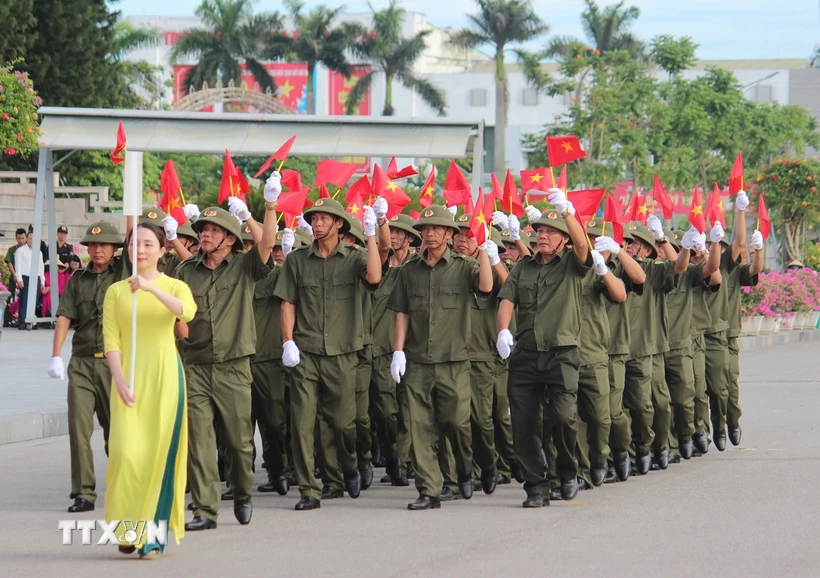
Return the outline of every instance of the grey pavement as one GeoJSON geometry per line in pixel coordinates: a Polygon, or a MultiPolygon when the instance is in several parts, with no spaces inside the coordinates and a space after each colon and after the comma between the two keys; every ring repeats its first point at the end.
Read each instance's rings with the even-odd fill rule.
{"type": "MultiPolygon", "coordinates": [[[[149,571],[158,575],[271,576],[533,576],[820,576],[820,497],[814,485],[820,473],[820,432],[817,409],[820,405],[820,347],[816,341],[742,352],[742,445],[719,454],[713,446],[706,456],[621,483],[581,493],[575,501],[536,510],[522,510],[523,489],[518,485],[501,486],[494,495],[443,504],[439,511],[409,512],[404,507],[417,495],[413,489],[375,485],[358,499],[327,500],[317,512],[295,512],[296,490],[285,497],[254,494],[254,517],[250,526],[238,526],[227,501],[217,530],[187,534],[178,547],[173,542],[159,560],[144,563],[118,554],[113,546],[62,546],[57,522],[74,516],[68,514],[69,466],[67,437],[61,436],[0,446],[0,545],[0,567],[4,576],[144,575],[149,571]]],[[[100,495],[96,511],[78,515],[86,520],[104,517],[105,461],[100,432],[95,433],[94,446],[100,495]]]]}

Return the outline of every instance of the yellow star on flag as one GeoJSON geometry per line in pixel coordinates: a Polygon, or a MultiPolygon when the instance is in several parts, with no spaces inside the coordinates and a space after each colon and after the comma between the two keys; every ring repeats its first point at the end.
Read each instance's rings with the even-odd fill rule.
{"type": "Polygon", "coordinates": [[[646,214],[647,212],[647,206],[648,205],[644,204],[640,206],[639,205],[638,212],[640,214],[646,214]]]}
{"type": "Polygon", "coordinates": [[[290,84],[289,80],[286,80],[284,84],[280,87],[280,89],[282,93],[285,98],[289,98],[290,94],[290,92],[294,89],[294,85],[290,84]]]}
{"type": "Polygon", "coordinates": [[[540,181],[542,177],[542,175],[538,173],[536,173],[530,177],[530,183],[540,183],[540,181]]]}
{"type": "Polygon", "coordinates": [[[428,186],[423,192],[423,195],[430,196],[432,196],[434,189],[432,186],[428,186]]]}
{"type": "Polygon", "coordinates": [[[718,200],[716,209],[717,208],[721,213],[723,210],[722,201],[720,200],[718,200]]]}
{"type": "Polygon", "coordinates": [[[392,192],[393,192],[398,188],[396,184],[392,180],[388,180],[386,187],[388,189],[392,192]]]}
{"type": "Polygon", "coordinates": [[[693,216],[696,216],[702,214],[702,207],[699,205],[694,205],[691,211],[693,216]]]}
{"type": "Polygon", "coordinates": [[[181,208],[180,202],[178,198],[171,198],[168,203],[168,207],[166,211],[166,213],[170,213],[173,209],[176,209],[181,208]]]}
{"type": "Polygon", "coordinates": [[[563,141],[562,144],[565,153],[567,153],[573,150],[572,143],[571,143],[567,141],[563,141]]]}
{"type": "Polygon", "coordinates": [[[486,221],[483,213],[479,213],[479,214],[476,219],[476,220],[482,224],[485,224],[486,221]]]}
{"type": "Polygon", "coordinates": [[[360,209],[355,203],[350,207],[350,213],[356,215],[360,209]]]}

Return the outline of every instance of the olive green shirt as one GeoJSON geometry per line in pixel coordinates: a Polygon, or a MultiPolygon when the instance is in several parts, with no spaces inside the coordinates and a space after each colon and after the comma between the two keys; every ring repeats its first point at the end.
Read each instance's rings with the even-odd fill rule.
{"type": "Polygon", "coordinates": [[[280,299],[296,306],[296,319],[292,339],[301,350],[318,355],[338,355],[361,350],[364,345],[364,320],[363,303],[365,290],[374,290],[378,287],[367,282],[367,250],[358,246],[339,242],[333,252],[325,259],[318,250],[318,241],[295,249],[288,255],[276,285],[274,295],[280,299]]]}
{"type": "Polygon", "coordinates": [[[592,270],[587,273],[583,281],[583,295],[581,305],[580,362],[580,366],[595,364],[607,361],[610,338],[610,326],[605,303],[611,302],[610,296],[602,277],[592,270]]]}
{"type": "Polygon", "coordinates": [[[280,265],[274,265],[271,271],[261,280],[256,282],[253,297],[253,309],[256,331],[256,352],[252,359],[252,363],[281,359],[282,355],[281,318],[281,300],[273,295],[277,281],[282,269],[280,265]]]}
{"type": "Polygon", "coordinates": [[[751,264],[738,265],[729,275],[728,286],[728,300],[729,326],[728,337],[739,337],[742,325],[741,312],[741,299],[742,287],[749,287],[758,285],[758,275],[750,275],[751,264]]]}
{"type": "Polygon", "coordinates": [[[389,267],[383,274],[382,279],[378,287],[373,293],[372,317],[373,321],[373,340],[372,353],[373,357],[388,354],[392,354],[395,348],[395,326],[396,312],[388,308],[388,302],[398,278],[401,267],[410,260],[419,258],[415,253],[408,253],[402,265],[395,267],[389,267]]]}
{"type": "Polygon", "coordinates": [[[544,351],[561,346],[578,346],[581,327],[581,307],[584,279],[593,264],[590,251],[587,263],[581,263],[570,248],[565,248],[562,253],[558,254],[548,263],[542,263],[540,253],[523,258],[513,270],[499,293],[499,299],[505,299],[517,306],[516,348],[532,351],[544,351]]]}
{"type": "Polygon", "coordinates": [[[625,355],[629,353],[631,334],[629,319],[629,304],[633,293],[642,294],[644,284],[636,284],[626,273],[620,261],[613,262],[612,257],[607,265],[612,269],[614,275],[622,280],[627,294],[627,301],[622,303],[607,302],[606,307],[610,333],[610,339],[608,351],[608,355],[625,355]]]}
{"type": "Polygon", "coordinates": [[[189,324],[189,337],[178,341],[183,360],[187,364],[219,363],[255,354],[256,333],[253,306],[253,298],[256,282],[264,278],[270,271],[270,266],[262,261],[256,245],[251,250],[244,252],[233,251],[213,270],[207,267],[207,254],[203,253],[182,262],[177,268],[174,276],[189,285],[197,305],[196,315],[189,324]]]}
{"type": "Polygon", "coordinates": [[[692,337],[701,336],[712,327],[712,318],[706,300],[706,294],[719,291],[720,285],[709,285],[709,280],[705,279],[703,284],[695,285],[692,292],[693,304],[690,332],[692,337]]]}
{"type": "MultiPolygon", "coordinates": [[[[720,332],[729,329],[729,316],[728,283],[724,281],[715,292],[709,292],[705,293],[705,297],[712,319],[712,326],[704,332],[708,334],[720,332]]],[[[731,260],[731,247],[724,250],[721,256],[720,265],[720,271],[723,279],[728,279],[731,273],[737,266],[737,262],[731,260]]]]}
{"type": "Polygon", "coordinates": [[[675,273],[675,261],[658,261],[649,259],[637,258],[638,262],[644,270],[646,277],[643,290],[641,294],[634,293],[629,300],[629,317],[631,336],[630,344],[629,359],[633,359],[663,353],[664,344],[659,332],[660,322],[657,315],[665,313],[665,304],[660,308],[655,294],[660,293],[666,294],[674,290],[678,282],[678,277],[675,273]]]}
{"type": "Polygon", "coordinates": [[[479,276],[479,265],[477,260],[445,250],[439,261],[431,268],[425,260],[426,252],[419,258],[408,261],[401,268],[388,304],[390,309],[409,316],[409,325],[404,347],[407,360],[416,363],[438,363],[469,360],[468,345],[471,333],[472,292],[478,292],[479,276]]]}
{"type": "Polygon", "coordinates": [[[120,257],[114,257],[105,270],[100,273],[95,272],[92,264],[78,270],[67,281],[63,294],[60,298],[56,316],[69,318],[77,323],[72,341],[72,356],[90,356],[104,352],[102,328],[102,316],[105,293],[110,286],[123,278],[124,262],[120,257]]]}
{"type": "Polygon", "coordinates": [[[491,294],[484,296],[474,293],[470,296],[471,306],[471,333],[468,345],[469,357],[471,361],[494,361],[497,355],[496,347],[497,335],[497,321],[498,305],[497,296],[502,286],[497,274],[493,270],[493,279],[494,285],[491,294]]]}
{"type": "Polygon", "coordinates": [[[708,277],[705,281],[702,275],[705,262],[697,265],[690,264],[685,272],[680,275],[678,286],[666,296],[669,322],[669,350],[675,350],[691,346],[691,331],[694,302],[695,288],[705,282],[708,283],[708,277]]]}

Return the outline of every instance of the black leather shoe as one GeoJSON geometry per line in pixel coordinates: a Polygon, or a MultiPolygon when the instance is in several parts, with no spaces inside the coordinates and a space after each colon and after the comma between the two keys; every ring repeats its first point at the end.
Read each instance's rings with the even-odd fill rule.
{"type": "Polygon", "coordinates": [[[302,511],[318,509],[320,508],[321,504],[319,500],[315,498],[308,496],[303,496],[296,505],[294,509],[297,511],[302,511]]]}
{"type": "Polygon", "coordinates": [[[401,470],[401,464],[399,458],[388,458],[386,461],[386,477],[388,477],[388,483],[392,482],[393,479],[399,479],[402,477],[401,470]]]}
{"type": "Polygon", "coordinates": [[[559,488],[552,488],[550,491],[548,496],[549,500],[554,501],[560,501],[562,500],[562,496],[561,492],[559,488]]]}
{"type": "Polygon", "coordinates": [[[77,498],[72,505],[68,508],[68,512],[73,513],[92,511],[95,509],[95,505],[89,501],[81,498],[77,498]]]}
{"type": "Polygon", "coordinates": [[[667,470],[669,463],[669,449],[668,445],[664,445],[664,447],[659,450],[655,452],[655,460],[661,470],[667,470]]]}
{"type": "Polygon", "coordinates": [[[500,472],[497,475],[496,484],[499,485],[506,485],[511,484],[511,478],[500,472]]]}
{"type": "Polygon", "coordinates": [[[723,452],[726,447],[727,436],[725,431],[720,431],[715,433],[713,440],[716,447],[719,451],[723,452]]]}
{"type": "Polygon", "coordinates": [[[327,500],[331,499],[344,498],[344,491],[340,489],[335,488],[327,485],[322,488],[322,499],[327,500]]]}
{"type": "Polygon", "coordinates": [[[678,454],[671,451],[669,453],[669,464],[677,464],[681,462],[681,456],[678,454]]]}
{"type": "Polygon", "coordinates": [[[441,505],[441,499],[421,494],[417,500],[407,505],[407,510],[419,510],[440,509],[441,505]]]}
{"type": "Polygon", "coordinates": [[[589,490],[593,488],[592,487],[591,485],[587,483],[585,479],[579,477],[577,480],[577,483],[579,491],[589,490]]]}
{"type": "Polygon", "coordinates": [[[590,475],[592,483],[594,487],[600,487],[604,481],[608,472],[607,467],[602,467],[598,468],[592,468],[590,471],[590,475]]]}
{"type": "Polygon", "coordinates": [[[621,481],[618,477],[616,473],[613,471],[609,471],[606,476],[604,480],[604,484],[608,484],[615,483],[621,481]]]}
{"type": "MultiPolygon", "coordinates": [[[[354,499],[359,497],[362,487],[362,476],[358,469],[354,469],[344,474],[344,481],[345,487],[350,497],[354,499]]],[[[371,482],[372,484],[372,477],[371,482]]]]}
{"type": "Polygon", "coordinates": [[[579,486],[577,478],[572,478],[572,479],[561,482],[560,490],[561,496],[564,501],[569,501],[573,499],[577,496],[579,490],[579,486]]]}
{"type": "Polygon", "coordinates": [[[646,451],[644,452],[637,452],[636,458],[637,466],[637,470],[640,475],[644,475],[650,470],[651,466],[651,457],[650,452],[646,451]]]}
{"type": "Polygon", "coordinates": [[[185,531],[199,531],[217,528],[217,522],[201,516],[195,516],[191,521],[185,524],[185,531]]]}
{"type": "Polygon", "coordinates": [[[481,483],[482,491],[487,495],[492,494],[495,490],[497,485],[498,473],[497,467],[494,466],[489,470],[482,471],[481,478],[481,483]]]}
{"type": "Polygon", "coordinates": [[[187,505],[187,510],[190,511],[194,511],[196,508],[195,504],[192,502],[187,505]]]}
{"type": "Polygon", "coordinates": [[[470,475],[458,476],[458,480],[459,490],[463,498],[467,500],[471,499],[473,494],[474,486],[474,479],[471,473],[470,475]]]}
{"type": "Polygon", "coordinates": [[[277,493],[282,496],[286,496],[289,491],[290,487],[290,483],[286,475],[281,475],[276,481],[274,485],[277,493]]]}
{"type": "Polygon", "coordinates": [[[628,454],[622,458],[616,458],[614,461],[614,469],[616,474],[619,481],[625,481],[628,479],[631,472],[631,462],[628,454]]]}
{"type": "Polygon", "coordinates": [[[405,475],[401,470],[399,470],[400,474],[398,479],[391,479],[391,485],[398,487],[405,487],[409,486],[409,481],[405,475]]]}
{"type": "Polygon", "coordinates": [[[702,454],[706,454],[708,452],[709,444],[709,440],[708,436],[705,431],[702,430],[695,433],[692,438],[693,444],[695,449],[702,454]]]}
{"type": "Polygon", "coordinates": [[[385,474],[379,481],[380,483],[385,484],[391,484],[392,482],[392,478],[390,474],[385,474]]]}
{"type": "Polygon", "coordinates": [[[252,503],[250,498],[246,498],[246,499],[234,501],[234,513],[237,520],[241,525],[246,525],[250,523],[253,510],[252,503]]]}
{"type": "Polygon", "coordinates": [[[458,499],[460,496],[451,489],[447,487],[444,487],[441,492],[439,500],[442,501],[452,501],[458,499]]]}
{"type": "Polygon", "coordinates": [[[525,479],[523,469],[520,464],[516,462],[512,462],[510,465],[510,469],[512,477],[519,483],[524,483],[525,479]]]}
{"type": "Polygon", "coordinates": [[[373,482],[374,474],[373,465],[369,462],[365,465],[359,467],[359,471],[361,480],[361,490],[366,490],[370,488],[373,482]]]}
{"type": "Polygon", "coordinates": [[[679,441],[679,445],[680,457],[686,460],[690,459],[692,456],[694,447],[692,438],[681,438],[679,441]]]}
{"type": "Polygon", "coordinates": [[[741,428],[739,424],[735,425],[727,425],[729,439],[733,446],[738,446],[741,440],[742,432],[741,428]]]}
{"type": "Polygon", "coordinates": [[[234,499],[233,494],[231,489],[227,489],[221,496],[221,500],[226,501],[231,501],[234,499]]]}
{"type": "Polygon", "coordinates": [[[523,508],[541,508],[539,507],[549,506],[550,502],[550,497],[546,495],[540,494],[533,494],[528,496],[522,504],[523,508]]]}

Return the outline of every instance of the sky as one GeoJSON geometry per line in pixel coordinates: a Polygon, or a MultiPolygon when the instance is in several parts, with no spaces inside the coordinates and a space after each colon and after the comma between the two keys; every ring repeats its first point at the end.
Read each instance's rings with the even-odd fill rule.
{"type": "MultiPolygon", "coordinates": [[[[631,30],[639,37],[647,40],[658,33],[692,37],[699,46],[697,54],[700,59],[745,59],[808,58],[816,44],[820,44],[820,0],[627,0],[627,5],[639,6],[641,15],[631,30]]],[[[584,6],[583,0],[533,0],[534,9],[550,26],[550,34],[583,37],[579,16],[584,6]]],[[[424,13],[431,24],[441,27],[451,26],[458,27],[468,24],[465,15],[475,11],[475,0],[404,0],[404,9],[424,13]]],[[[119,0],[113,6],[127,16],[191,16],[201,0],[119,0]]],[[[343,3],[347,12],[367,12],[367,0],[348,0],[343,3]]],[[[273,0],[256,0],[256,10],[283,10],[283,3],[273,0]]],[[[307,8],[321,4],[336,6],[341,3],[330,0],[304,0],[307,8]]],[[[376,10],[387,5],[390,0],[371,0],[376,10]]],[[[599,0],[599,5],[616,3],[609,0],[599,0]]]]}

